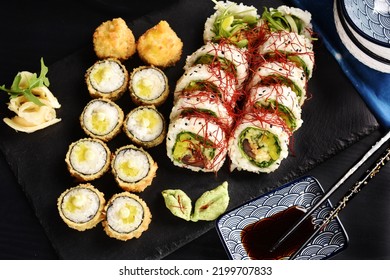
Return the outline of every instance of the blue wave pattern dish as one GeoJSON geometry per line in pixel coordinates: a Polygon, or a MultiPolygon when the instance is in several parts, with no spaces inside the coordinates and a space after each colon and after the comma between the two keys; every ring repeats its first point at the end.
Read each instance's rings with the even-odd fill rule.
{"type": "MultiPolygon", "coordinates": [[[[241,241],[241,234],[243,229],[248,225],[271,216],[292,206],[300,206],[309,209],[325,194],[318,181],[314,177],[308,176],[296,180],[280,187],[226,213],[217,220],[216,225],[217,231],[222,242],[230,258],[236,260],[241,260],[250,259],[241,241]]],[[[300,253],[296,259],[306,260],[319,259],[326,259],[343,250],[348,245],[348,238],[344,228],[338,218],[334,218],[300,253]]],[[[328,200],[324,205],[315,211],[312,215],[315,223],[318,224],[322,222],[333,207],[328,200]]]]}
{"type": "Polygon", "coordinates": [[[347,18],[357,27],[357,31],[363,36],[367,39],[385,46],[390,46],[390,0],[344,0],[344,6],[346,13],[347,18]]]}

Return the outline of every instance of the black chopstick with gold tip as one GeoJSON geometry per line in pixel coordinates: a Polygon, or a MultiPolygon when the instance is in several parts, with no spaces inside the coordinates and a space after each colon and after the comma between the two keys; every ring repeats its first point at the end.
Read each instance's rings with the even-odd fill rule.
{"type": "Polygon", "coordinates": [[[356,196],[356,194],[360,192],[364,186],[366,186],[373,177],[378,174],[380,170],[390,159],[390,148],[387,148],[380,158],[373,164],[371,168],[367,170],[365,174],[358,180],[350,190],[345,193],[345,194],[340,200],[337,207],[332,210],[327,216],[320,224],[316,226],[316,230],[312,234],[300,247],[294,254],[289,257],[289,259],[295,259],[298,255],[302,249],[304,249],[311,240],[323,229],[339,214],[342,209],[344,209],[349,201],[356,196]]]}
{"type": "Polygon", "coordinates": [[[388,131],[376,144],[371,147],[369,151],[368,150],[361,159],[351,168],[345,174],[335,185],[331,187],[323,197],[313,206],[307,211],[303,217],[299,220],[273,245],[270,250],[272,252],[282,244],[303,222],[305,220],[319,207],[337,190],[338,190],[341,185],[358,169],[378,150],[390,139],[390,131],[388,131]]]}

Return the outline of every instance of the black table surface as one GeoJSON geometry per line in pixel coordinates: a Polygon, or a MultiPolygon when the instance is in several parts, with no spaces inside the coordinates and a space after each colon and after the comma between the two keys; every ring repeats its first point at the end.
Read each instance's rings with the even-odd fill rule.
{"type": "MultiPolygon", "coordinates": [[[[40,57],[44,57],[47,66],[91,44],[91,31],[103,21],[125,14],[127,18],[137,18],[176,1],[148,1],[148,5],[139,4],[133,1],[131,6],[124,4],[131,1],[32,1],[23,0],[19,1],[8,1],[1,4],[1,12],[0,84],[10,84],[17,71],[37,68],[40,57]]],[[[390,259],[390,241],[389,237],[390,227],[390,189],[388,188],[390,179],[390,166],[384,166],[379,174],[373,178],[369,185],[342,212],[339,216],[349,236],[349,246],[343,251],[332,259],[390,259]]],[[[0,259],[59,259],[37,218],[14,173],[9,166],[5,157],[0,154],[0,209],[1,213],[0,234],[0,259]]],[[[379,125],[375,130],[364,136],[324,162],[309,171],[307,175],[311,175],[317,178],[326,190],[341,177],[384,133],[379,125]]],[[[199,238],[190,241],[166,257],[166,259],[224,259],[228,258],[215,230],[211,229],[199,238]]],[[[334,74],[348,83],[347,79],[334,61],[329,61],[329,67],[335,68],[334,74]]],[[[345,185],[352,185],[362,172],[358,172],[347,181],[345,185]]],[[[339,92],[355,90],[351,85],[345,88],[339,88],[339,92]]],[[[7,102],[7,96],[3,93],[0,97],[1,102],[7,102]]],[[[367,166],[375,160],[370,158],[367,166]]]]}

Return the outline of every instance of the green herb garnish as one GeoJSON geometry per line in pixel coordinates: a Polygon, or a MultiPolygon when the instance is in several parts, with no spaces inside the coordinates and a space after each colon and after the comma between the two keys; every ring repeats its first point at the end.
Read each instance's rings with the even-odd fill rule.
{"type": "Polygon", "coordinates": [[[50,85],[49,80],[46,76],[48,72],[48,68],[44,65],[43,57],[40,61],[41,63],[41,70],[39,76],[35,73],[33,73],[30,75],[26,75],[22,72],[20,72],[16,75],[10,88],[6,88],[5,85],[1,86],[0,85],[0,89],[6,92],[10,95],[10,99],[23,95],[30,101],[40,106],[44,105],[32,92],[33,89],[39,87],[46,86],[48,87],[50,85]]]}
{"type": "Polygon", "coordinates": [[[272,31],[283,31],[294,32],[300,34],[301,36],[304,30],[304,24],[302,20],[295,16],[291,15],[286,15],[275,9],[269,10],[265,7],[264,6],[264,11],[261,18],[267,21],[269,26],[272,31]]]}

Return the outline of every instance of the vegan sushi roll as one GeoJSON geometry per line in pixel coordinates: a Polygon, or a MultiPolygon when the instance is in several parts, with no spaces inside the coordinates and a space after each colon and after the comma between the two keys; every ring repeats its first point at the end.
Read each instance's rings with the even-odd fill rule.
{"type": "Polygon", "coordinates": [[[104,194],[88,183],[82,184],[64,191],[58,198],[57,205],[60,216],[65,223],[71,228],[82,231],[95,227],[104,218],[103,211],[104,205],[105,203],[104,194]]]}
{"type": "Polygon", "coordinates": [[[98,139],[89,138],[85,138],[74,142],[70,145],[65,159],[68,169],[71,175],[81,181],[90,181],[99,178],[109,169],[110,163],[111,153],[107,145],[102,141],[98,139]]]}
{"type": "Polygon", "coordinates": [[[117,183],[118,183],[119,187],[126,191],[133,192],[140,192],[150,185],[155,177],[158,166],[149,153],[133,145],[128,145],[117,149],[111,162],[111,169],[117,183]]]}
{"type": "Polygon", "coordinates": [[[283,31],[276,33],[272,33],[268,35],[266,41],[259,47],[258,52],[262,55],[267,59],[283,61],[288,60],[293,62],[303,69],[308,79],[312,78],[312,73],[314,66],[314,58],[313,45],[310,39],[302,35],[292,32],[284,32],[283,31]]]}
{"type": "Polygon", "coordinates": [[[238,4],[230,1],[212,1],[216,4],[214,8],[216,11],[206,20],[203,35],[204,42],[219,42],[224,40],[228,40],[228,42],[236,45],[241,48],[243,47],[247,47],[249,40],[247,34],[257,25],[259,17],[257,13],[257,9],[253,6],[249,6],[242,3],[238,4]]]}
{"type": "Polygon", "coordinates": [[[234,76],[221,69],[218,69],[205,64],[199,64],[191,67],[186,70],[184,74],[180,77],[176,84],[176,87],[174,93],[174,101],[182,93],[187,91],[191,91],[200,90],[205,91],[212,92],[218,95],[225,104],[227,106],[231,106],[232,108],[235,106],[235,102],[238,97],[239,93],[236,89],[236,81],[234,76]]]}
{"type": "Polygon", "coordinates": [[[167,135],[166,145],[168,158],[169,157],[174,165],[195,171],[212,172],[217,172],[223,165],[227,151],[227,141],[225,132],[218,124],[208,119],[190,115],[186,116],[181,115],[170,122],[167,135]]]}
{"type": "Polygon", "coordinates": [[[139,106],[132,110],[126,117],[123,127],[125,134],[129,137],[132,142],[145,148],[150,148],[158,145],[162,143],[165,138],[166,134],[166,125],[164,117],[154,106],[139,106]]]}
{"type": "Polygon", "coordinates": [[[129,77],[128,72],[125,66],[117,59],[111,58],[100,60],[93,64],[86,72],[85,78],[86,80],[88,90],[92,98],[102,98],[109,99],[114,101],[120,98],[127,89],[128,85],[129,77]]]}
{"type": "Polygon", "coordinates": [[[139,238],[143,232],[147,230],[152,219],[152,215],[148,206],[141,198],[134,194],[126,192],[123,192],[118,194],[113,195],[107,203],[105,207],[106,218],[102,223],[104,230],[108,236],[124,241],[134,238],[139,238]]]}
{"type": "Polygon", "coordinates": [[[295,63],[287,61],[286,62],[272,61],[267,61],[259,66],[257,70],[253,75],[248,84],[247,90],[258,85],[269,85],[278,84],[285,85],[291,88],[296,94],[300,103],[301,107],[306,99],[307,78],[303,69],[297,66],[295,63]]]}
{"type": "Polygon", "coordinates": [[[280,85],[276,85],[264,86],[257,86],[250,89],[246,107],[246,109],[250,111],[255,110],[265,110],[278,116],[282,118],[288,128],[293,132],[300,128],[303,122],[301,115],[302,110],[296,95],[291,89],[291,88],[284,85],[280,85]]]}
{"type": "Polygon", "coordinates": [[[124,118],[124,114],[121,108],[115,103],[107,99],[102,99],[100,98],[91,100],[85,107],[80,117],[81,126],[84,131],[88,136],[102,140],[106,142],[110,140],[116,136],[121,130],[124,118]]]}
{"type": "Polygon", "coordinates": [[[279,166],[282,160],[288,156],[288,148],[290,133],[281,120],[277,115],[266,112],[256,112],[254,113],[247,113],[238,123],[229,139],[229,155],[231,162],[230,170],[244,170],[256,173],[268,173],[276,170],[279,166]]]}
{"type": "Polygon", "coordinates": [[[171,111],[170,116],[171,121],[181,115],[187,115],[198,116],[203,118],[210,119],[216,122],[221,125],[224,130],[228,132],[231,128],[234,122],[233,114],[224,104],[221,100],[215,93],[204,91],[194,91],[190,92],[186,92],[178,96],[176,101],[171,111]]]}
{"type": "Polygon", "coordinates": [[[168,97],[169,93],[169,88],[167,76],[165,74],[162,70],[156,67],[152,66],[141,66],[134,69],[130,75],[129,88],[131,98],[134,103],[138,105],[151,105],[158,106],[164,103],[168,97]]]}
{"type": "Polygon", "coordinates": [[[259,54],[264,56],[267,59],[289,60],[294,62],[305,71],[307,78],[311,78],[314,65],[314,56],[311,18],[311,14],[307,11],[302,10],[298,8],[281,5],[277,9],[271,8],[269,9],[265,8],[261,18],[264,25],[270,30],[264,34],[264,39],[258,50],[259,54]]]}
{"type": "Polygon", "coordinates": [[[184,70],[188,70],[192,66],[199,64],[207,64],[213,67],[219,68],[234,75],[237,81],[237,88],[241,89],[242,85],[246,79],[249,74],[249,63],[247,55],[247,49],[240,49],[234,45],[221,42],[222,43],[215,43],[209,42],[203,46],[187,57],[185,67],[184,65],[184,70]]]}

